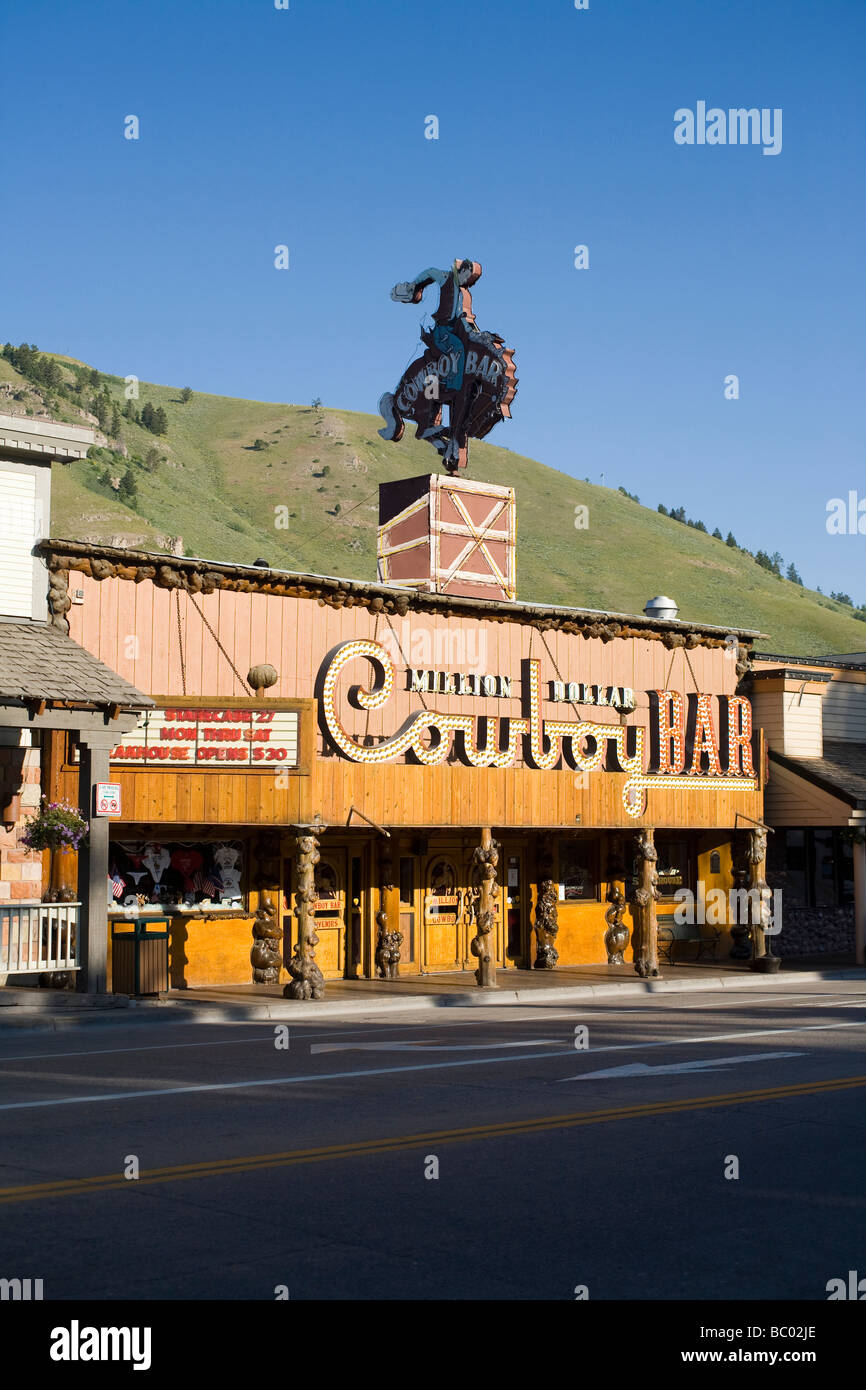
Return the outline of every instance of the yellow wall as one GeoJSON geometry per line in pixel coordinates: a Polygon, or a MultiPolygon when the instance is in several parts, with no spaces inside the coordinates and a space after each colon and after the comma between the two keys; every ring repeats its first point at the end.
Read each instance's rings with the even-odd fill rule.
{"type": "MultiPolygon", "coordinates": [[[[251,949],[254,942],[251,917],[210,920],[176,916],[169,918],[169,975],[171,989],[198,988],[216,985],[252,985],[251,949]]],[[[109,930],[109,980],[111,980],[111,936],[109,930]]],[[[280,983],[289,980],[287,972],[281,968],[280,983]]]]}
{"type": "Polygon", "coordinates": [[[608,904],[587,901],[583,902],[558,902],[558,917],[559,929],[555,943],[559,956],[559,965],[604,964],[608,960],[604,942],[604,935],[607,925],[604,919],[604,913],[608,904]]]}

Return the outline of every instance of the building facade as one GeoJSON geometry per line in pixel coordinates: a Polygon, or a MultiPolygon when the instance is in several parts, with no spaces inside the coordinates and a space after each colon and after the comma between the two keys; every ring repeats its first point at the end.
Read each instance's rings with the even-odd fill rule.
{"type": "Polygon", "coordinates": [[[65,590],[53,587],[47,564],[35,544],[49,529],[52,465],[84,457],[95,436],[93,429],[42,418],[0,414],[0,984],[45,982],[74,984],[84,992],[104,992],[107,972],[105,883],[108,863],[108,823],[100,817],[96,786],[109,780],[109,753],[123,734],[136,726],[138,713],[151,703],[146,696],[69,638],[62,614],[67,601],[65,590]],[[42,796],[58,783],[52,757],[70,738],[76,743],[77,759],[74,773],[65,779],[65,797],[90,825],[90,834],[81,855],[54,856],[21,843],[29,819],[38,811],[42,796]],[[65,869],[64,882],[52,883],[52,866],[65,869]]]}
{"type": "Polygon", "coordinates": [[[777,947],[781,955],[855,954],[858,964],[866,964],[866,664],[860,654],[819,659],[756,653],[747,682],[756,718],[765,729],[769,751],[769,775],[765,798],[766,820],[774,828],[768,844],[767,881],[783,893],[784,927],[777,947]]]}
{"type": "MultiPolygon", "coordinates": [[[[749,882],[744,856],[763,815],[764,755],[741,684],[756,633],[679,622],[464,596],[51,540],[41,548],[51,574],[56,619],[86,649],[152,698],[156,706],[111,751],[111,776],[121,789],[122,815],[111,822],[110,887],[113,914],[168,916],[173,986],[284,981],[304,930],[324,979],[387,974],[398,958],[400,975],[476,969],[480,939],[501,971],[626,960],[641,898],[647,844],[654,846],[659,920],[672,915],[676,890],[689,887],[697,898],[749,882]]],[[[52,746],[53,786],[62,793],[77,773],[75,740],[57,737],[52,746]]],[[[724,911],[708,931],[720,956],[744,942],[724,911]]]]}

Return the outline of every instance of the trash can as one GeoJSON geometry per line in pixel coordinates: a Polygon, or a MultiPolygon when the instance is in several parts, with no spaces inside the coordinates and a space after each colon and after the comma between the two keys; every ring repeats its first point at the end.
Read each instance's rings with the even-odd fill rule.
{"type": "Polygon", "coordinates": [[[169,937],[168,919],[128,919],[112,924],[112,992],[137,996],[154,995],[169,991],[168,944],[169,937]]]}

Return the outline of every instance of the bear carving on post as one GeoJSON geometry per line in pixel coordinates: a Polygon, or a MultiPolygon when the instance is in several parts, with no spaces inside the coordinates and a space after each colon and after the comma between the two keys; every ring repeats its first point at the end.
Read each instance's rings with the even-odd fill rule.
{"type": "Polygon", "coordinates": [[[476,924],[477,933],[470,943],[471,952],[479,961],[475,974],[477,984],[483,988],[496,988],[496,974],[495,899],[498,893],[496,878],[500,845],[493,839],[489,827],[482,830],[482,843],[473,850],[473,866],[480,871],[480,893],[477,901],[476,924]]]}
{"type": "Polygon", "coordinates": [[[656,870],[657,852],[654,843],[654,833],[651,827],[638,832],[639,884],[635,893],[637,912],[637,948],[634,954],[636,973],[642,978],[659,977],[658,957],[657,924],[655,905],[660,896],[657,886],[657,874],[656,870]]]}
{"type": "Polygon", "coordinates": [[[324,978],[315,960],[315,947],[319,942],[309,904],[316,899],[315,868],[320,858],[317,838],[305,826],[296,843],[297,867],[296,912],[298,920],[298,937],[292,957],[287,966],[292,981],[284,987],[284,997],[296,1000],[321,1000],[324,996],[324,978]]]}

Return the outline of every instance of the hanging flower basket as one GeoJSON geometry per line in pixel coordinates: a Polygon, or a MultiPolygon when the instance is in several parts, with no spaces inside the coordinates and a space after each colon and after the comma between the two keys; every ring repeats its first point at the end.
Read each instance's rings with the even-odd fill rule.
{"type": "Polygon", "coordinates": [[[50,802],[43,796],[39,811],[26,821],[19,843],[26,848],[37,851],[49,850],[50,861],[49,888],[43,896],[43,901],[61,901],[74,900],[75,895],[70,890],[60,887],[62,855],[71,851],[77,851],[86,841],[90,826],[77,808],[64,801],[50,802]]]}

